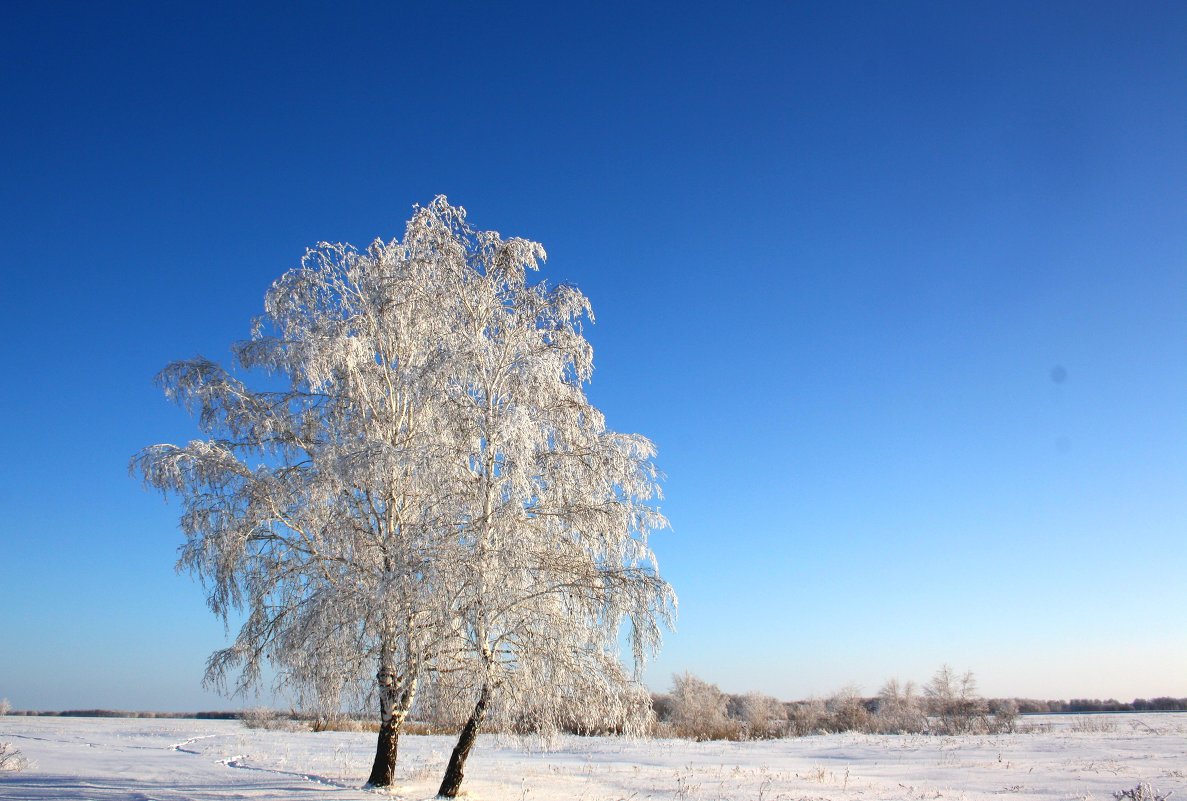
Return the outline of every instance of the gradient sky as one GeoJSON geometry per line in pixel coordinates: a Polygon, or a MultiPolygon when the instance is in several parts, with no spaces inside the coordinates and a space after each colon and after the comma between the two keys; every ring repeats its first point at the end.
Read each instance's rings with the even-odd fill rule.
{"type": "Polygon", "coordinates": [[[871,694],[889,676],[923,681],[942,663],[976,671],[984,694],[1059,698],[1187,695],[1187,5],[1171,3],[748,3],[741,6],[447,3],[426,4],[7,4],[0,34],[0,193],[4,278],[0,299],[5,457],[0,462],[0,692],[18,708],[214,709],[240,705],[199,689],[205,657],[225,640],[195,581],[173,572],[179,511],[126,475],[129,456],[148,443],[187,441],[196,429],[151,383],[166,362],[199,354],[227,361],[231,341],[246,337],[268,286],[318,240],[364,243],[400,235],[412,205],[445,193],[478,227],[542,241],[551,255],[542,276],[576,284],[593,300],[596,371],[589,393],[615,429],[642,432],[658,443],[672,530],[653,539],[663,571],[681,596],[680,623],[647,675],[656,690],[685,669],[724,687],[799,698],[855,683],[871,694]]]}

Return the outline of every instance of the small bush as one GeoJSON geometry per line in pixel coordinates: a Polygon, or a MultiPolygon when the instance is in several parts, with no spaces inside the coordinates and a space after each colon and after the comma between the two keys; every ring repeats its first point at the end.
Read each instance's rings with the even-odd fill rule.
{"type": "Polygon", "coordinates": [[[776,698],[755,692],[731,697],[728,707],[728,716],[741,723],[743,739],[772,739],[785,736],[788,729],[786,709],[776,698]]]}
{"type": "Polygon", "coordinates": [[[729,718],[727,711],[728,699],[718,686],[704,681],[687,672],[673,676],[673,687],[670,697],[670,716],[668,720],[677,736],[698,741],[711,740],[742,740],[743,728],[740,722],[729,718]]]}
{"type": "Polygon", "coordinates": [[[244,727],[251,729],[293,731],[306,730],[310,728],[309,724],[297,720],[294,715],[282,713],[276,710],[264,707],[256,707],[242,711],[238,717],[244,727]]]}
{"type": "Polygon", "coordinates": [[[933,719],[932,724],[932,733],[952,735],[988,732],[992,730],[987,703],[977,695],[975,677],[970,670],[958,677],[949,665],[944,664],[923,689],[928,700],[928,710],[933,719]]]}
{"type": "Polygon", "coordinates": [[[824,702],[818,698],[805,701],[793,702],[787,705],[788,733],[792,736],[804,736],[825,733],[827,728],[825,723],[828,715],[824,702]]]}
{"type": "Polygon", "coordinates": [[[826,702],[827,717],[825,724],[828,731],[834,732],[857,731],[865,732],[871,730],[871,715],[860,693],[860,688],[854,685],[848,685],[835,693],[826,702]]]}
{"type": "Polygon", "coordinates": [[[1150,784],[1143,782],[1131,789],[1124,790],[1113,793],[1114,798],[1118,801],[1166,801],[1173,793],[1173,791],[1165,793],[1159,791],[1152,788],[1150,784]]]}
{"type": "Polygon", "coordinates": [[[893,734],[920,733],[927,730],[928,721],[914,683],[909,681],[901,685],[897,679],[890,679],[883,685],[875,702],[875,712],[871,721],[871,733],[893,734]]]}
{"type": "Polygon", "coordinates": [[[1002,699],[989,702],[989,710],[991,717],[991,733],[1014,733],[1018,730],[1019,707],[1016,701],[1012,699],[1002,699]]]}
{"type": "Polygon", "coordinates": [[[1094,717],[1077,717],[1069,727],[1069,731],[1079,733],[1104,733],[1116,731],[1116,721],[1094,717]]]}
{"type": "MultiPolygon", "coordinates": [[[[410,720],[406,720],[403,727],[403,733],[415,735],[456,735],[460,727],[447,725],[431,721],[410,720]]],[[[378,731],[378,723],[376,721],[374,731],[378,731]]]]}
{"type": "Polygon", "coordinates": [[[311,720],[309,726],[313,732],[335,731],[354,732],[378,732],[380,726],[378,721],[364,720],[342,714],[318,715],[311,720]]]}
{"type": "Polygon", "coordinates": [[[15,749],[10,743],[0,742],[0,772],[15,772],[20,771],[26,768],[28,763],[19,750],[15,749]]]}

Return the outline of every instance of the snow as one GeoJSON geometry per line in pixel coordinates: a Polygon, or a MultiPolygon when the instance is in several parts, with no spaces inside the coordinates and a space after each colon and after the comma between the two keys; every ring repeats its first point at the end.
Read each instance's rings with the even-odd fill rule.
{"type": "MultiPolygon", "coordinates": [[[[1112,799],[1114,793],[1144,782],[1187,801],[1187,713],[1080,716],[1046,716],[1021,718],[1025,731],[1010,735],[945,737],[842,734],[746,743],[563,737],[551,742],[483,735],[468,764],[462,793],[472,799],[528,801],[659,799],[685,801],[777,801],[879,799],[1112,799]]],[[[17,746],[32,763],[24,772],[0,775],[0,798],[4,801],[202,801],[221,799],[322,801],[378,798],[425,799],[433,797],[453,744],[452,737],[402,736],[396,788],[382,795],[361,789],[375,748],[372,733],[251,731],[235,721],[0,717],[0,739],[17,746]]]]}

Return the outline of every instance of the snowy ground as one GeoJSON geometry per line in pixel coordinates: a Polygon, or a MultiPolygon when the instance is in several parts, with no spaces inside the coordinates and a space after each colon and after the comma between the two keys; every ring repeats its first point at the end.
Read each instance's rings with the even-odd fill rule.
{"type": "MultiPolygon", "coordinates": [[[[552,744],[512,741],[484,735],[470,760],[464,790],[470,799],[537,801],[581,799],[675,799],[682,801],[767,801],[816,799],[1097,799],[1111,801],[1114,793],[1144,782],[1187,801],[1187,713],[1029,717],[1021,720],[1030,731],[1011,735],[956,737],[833,735],[754,743],[705,743],[564,737],[552,744]]],[[[23,773],[0,775],[0,800],[206,801],[216,799],[323,801],[376,800],[380,795],[359,789],[369,769],[375,735],[346,733],[295,733],[248,730],[235,721],[156,720],[0,717],[0,740],[16,745],[32,763],[23,773]]],[[[431,799],[452,746],[450,738],[407,736],[401,739],[398,786],[390,795],[402,799],[431,799]]]]}

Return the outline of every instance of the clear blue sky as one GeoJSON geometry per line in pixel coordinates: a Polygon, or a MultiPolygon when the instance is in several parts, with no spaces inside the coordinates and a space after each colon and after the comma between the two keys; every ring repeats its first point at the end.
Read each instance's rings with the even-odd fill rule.
{"type": "Polygon", "coordinates": [[[1170,3],[783,3],[639,8],[641,4],[441,4],[8,4],[0,36],[0,167],[4,456],[0,464],[0,693],[20,708],[102,707],[188,709],[235,706],[198,688],[205,658],[225,640],[194,581],[173,573],[179,511],[126,476],[128,457],[145,444],[190,439],[195,428],[151,383],[164,363],[199,353],[225,361],[275,279],[317,240],[365,242],[399,235],[412,205],[444,192],[480,227],[541,240],[551,255],[544,276],[577,284],[593,299],[597,370],[589,392],[616,429],[642,432],[658,442],[673,530],[653,543],[682,600],[679,627],[648,676],[656,690],[687,669],[732,691],[759,690],[793,699],[855,683],[872,693],[886,677],[923,680],[942,662],[977,671],[984,693],[1050,697],[1187,695],[1187,6],[1170,3]]]}

